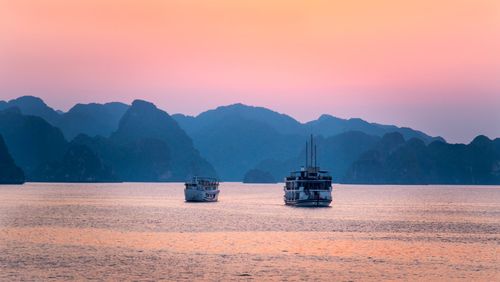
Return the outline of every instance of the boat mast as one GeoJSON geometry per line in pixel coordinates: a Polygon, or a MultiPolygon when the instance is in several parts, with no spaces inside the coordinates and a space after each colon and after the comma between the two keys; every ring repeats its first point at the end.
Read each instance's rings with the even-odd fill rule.
{"type": "Polygon", "coordinates": [[[314,145],[314,166],[316,169],[317,165],[317,147],[318,146],[314,145]]]}
{"type": "Polygon", "coordinates": [[[308,145],[309,147],[307,140],[306,142],[306,161],[305,166],[307,169],[308,165],[309,156],[308,153],[308,145]]]}
{"type": "Polygon", "coordinates": [[[313,139],[313,135],[311,134],[311,140],[310,147],[311,145],[310,149],[311,153],[310,159],[311,157],[310,162],[311,167],[313,164],[313,141],[314,143],[313,139]]]}

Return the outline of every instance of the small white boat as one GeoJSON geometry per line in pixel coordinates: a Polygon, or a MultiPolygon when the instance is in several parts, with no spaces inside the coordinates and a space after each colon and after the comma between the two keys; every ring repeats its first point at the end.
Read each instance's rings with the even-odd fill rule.
{"type": "Polygon", "coordinates": [[[214,202],[218,201],[218,196],[220,191],[218,187],[220,182],[215,178],[201,177],[193,177],[190,181],[186,182],[184,191],[185,195],[185,201],[190,202],[214,202]]]}

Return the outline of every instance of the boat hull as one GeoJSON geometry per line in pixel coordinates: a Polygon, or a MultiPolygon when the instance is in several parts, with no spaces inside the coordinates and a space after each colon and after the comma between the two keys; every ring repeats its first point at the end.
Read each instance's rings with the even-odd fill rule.
{"type": "Polygon", "coordinates": [[[287,205],[299,207],[329,207],[332,201],[333,200],[297,200],[293,201],[285,201],[286,206],[287,205]]]}
{"type": "Polygon", "coordinates": [[[207,191],[190,189],[186,189],[184,190],[185,196],[185,201],[190,202],[217,202],[218,200],[219,190],[211,191],[207,191]]]}
{"type": "Polygon", "coordinates": [[[285,194],[283,198],[286,205],[301,207],[329,207],[332,201],[332,196],[331,189],[327,190],[303,190],[301,187],[300,190],[291,190],[287,191],[285,186],[285,194]]]}

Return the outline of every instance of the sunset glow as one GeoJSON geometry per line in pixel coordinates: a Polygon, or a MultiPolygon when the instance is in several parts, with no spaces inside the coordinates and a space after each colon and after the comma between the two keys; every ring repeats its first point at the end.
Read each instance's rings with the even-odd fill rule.
{"type": "Polygon", "coordinates": [[[326,113],[346,118],[360,117],[370,121],[418,128],[432,135],[442,135],[451,142],[469,142],[474,135],[485,134],[497,138],[500,134],[500,22],[500,2],[495,0],[463,1],[459,0],[421,1],[242,0],[215,0],[211,1],[181,0],[109,1],[95,0],[67,1],[63,0],[25,1],[0,0],[0,100],[9,99],[22,95],[40,96],[50,105],[66,110],[77,102],[131,101],[136,98],[150,100],[170,113],[194,114],[221,105],[238,102],[267,107],[290,115],[302,121],[307,121],[326,113]]]}

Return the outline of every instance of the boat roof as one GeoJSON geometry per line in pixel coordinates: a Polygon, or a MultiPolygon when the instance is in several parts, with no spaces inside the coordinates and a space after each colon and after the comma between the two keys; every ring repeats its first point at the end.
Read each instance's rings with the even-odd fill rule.
{"type": "Polygon", "coordinates": [[[296,171],[292,171],[291,173],[293,174],[297,174],[306,173],[306,174],[315,173],[327,174],[330,173],[326,170],[320,170],[319,167],[311,167],[309,168],[308,168],[296,171]]]}
{"type": "Polygon", "coordinates": [[[219,180],[217,178],[213,177],[205,177],[199,176],[195,176],[191,179],[194,180],[203,180],[207,181],[218,182],[219,180]]]}

